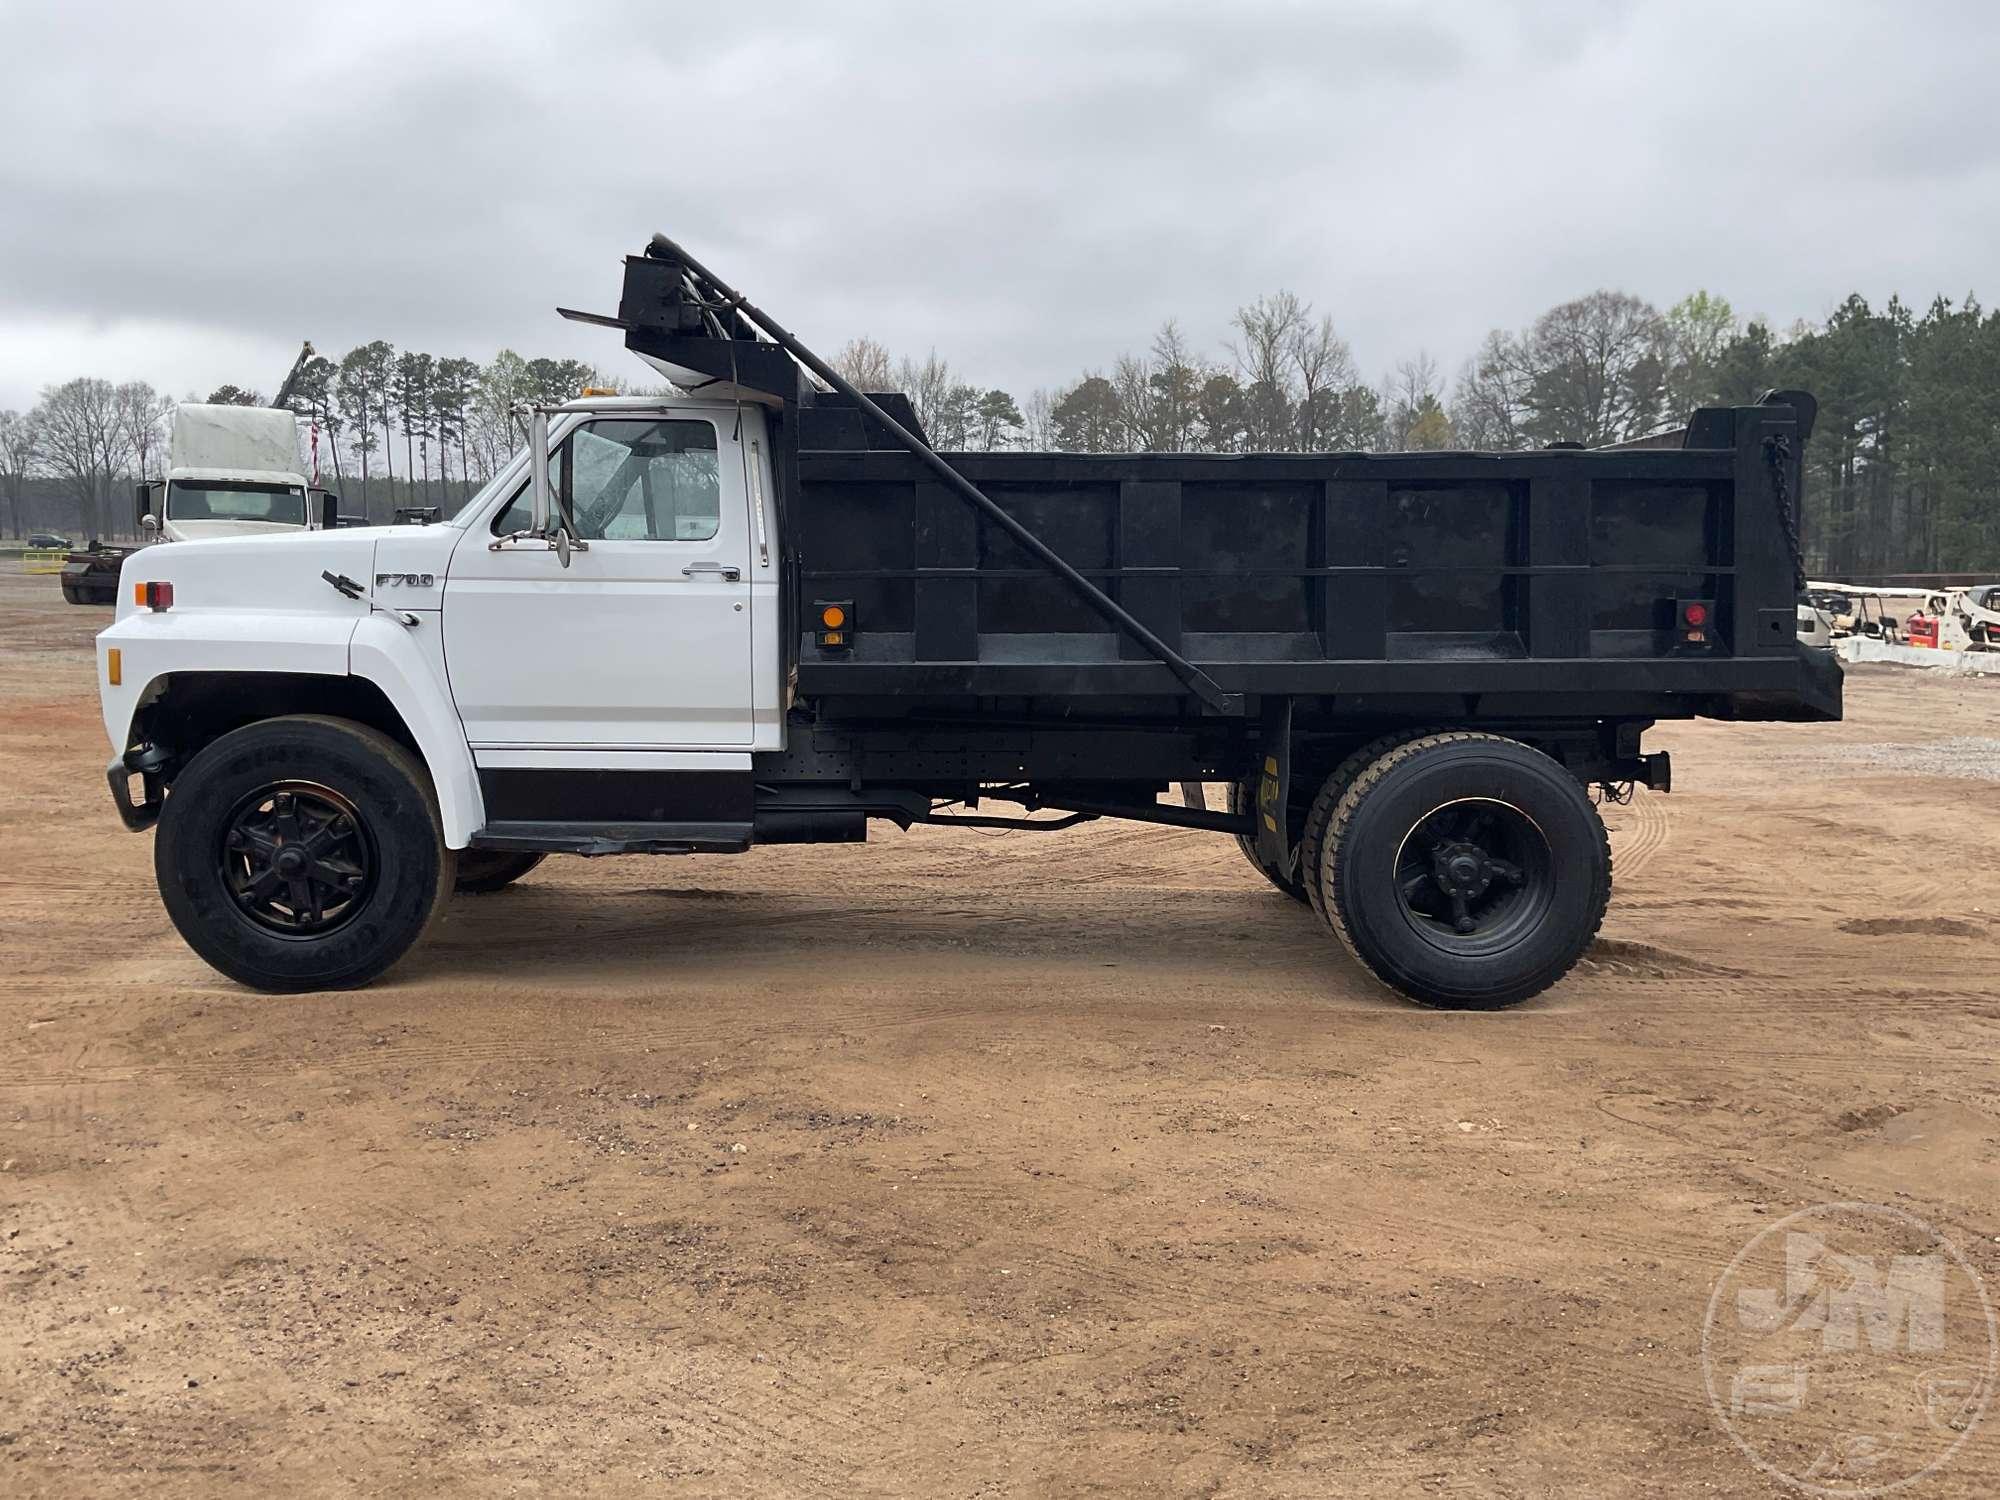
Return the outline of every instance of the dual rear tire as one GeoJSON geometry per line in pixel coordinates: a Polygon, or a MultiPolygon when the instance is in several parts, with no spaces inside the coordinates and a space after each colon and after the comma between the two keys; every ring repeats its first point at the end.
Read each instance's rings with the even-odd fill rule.
{"type": "Polygon", "coordinates": [[[1310,879],[1312,902],[1350,952],[1379,980],[1421,1004],[1446,1008],[1494,1009],[1529,999],[1564,976],[1594,940],[1608,904],[1612,869],[1605,829],[1584,789],[1560,763],[1523,743],[1486,733],[1455,732],[1380,740],[1353,755],[1326,780],[1309,814],[1300,864],[1310,879]]]}

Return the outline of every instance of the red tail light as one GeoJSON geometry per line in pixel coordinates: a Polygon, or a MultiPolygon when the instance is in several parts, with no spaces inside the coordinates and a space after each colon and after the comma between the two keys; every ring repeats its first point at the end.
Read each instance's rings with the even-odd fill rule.
{"type": "Polygon", "coordinates": [[[1676,634],[1683,645],[1706,645],[1709,639],[1709,631],[1713,613],[1713,602],[1706,600],[1681,600],[1676,603],[1676,634]]]}
{"type": "Polygon", "coordinates": [[[172,607],[174,595],[173,585],[169,582],[159,581],[134,583],[134,600],[136,605],[156,611],[165,611],[172,607]]]}

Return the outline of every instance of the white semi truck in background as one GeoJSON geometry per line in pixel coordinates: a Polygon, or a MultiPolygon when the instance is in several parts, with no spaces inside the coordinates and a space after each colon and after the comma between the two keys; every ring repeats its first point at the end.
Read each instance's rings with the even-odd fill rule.
{"type": "MultiPolygon", "coordinates": [[[[302,471],[297,417],[290,409],[179,402],[169,413],[168,475],[164,480],[139,480],[136,487],[137,525],[144,541],[189,541],[314,529],[337,525],[337,497],[314,487],[302,471]]],[[[101,541],[70,556],[61,575],[65,599],[76,604],[114,603],[121,567],[132,549],[106,546],[101,541]]]]}

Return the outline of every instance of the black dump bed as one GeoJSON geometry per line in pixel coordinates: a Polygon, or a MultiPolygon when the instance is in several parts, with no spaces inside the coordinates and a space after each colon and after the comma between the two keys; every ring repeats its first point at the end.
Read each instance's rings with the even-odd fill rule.
{"type": "MultiPolygon", "coordinates": [[[[1794,563],[1773,485],[1778,467],[1796,496],[1801,421],[1795,405],[1774,403],[1699,414],[1682,447],[1494,454],[1198,455],[952,454],[951,465],[1226,689],[1255,695],[1398,694],[1671,695],[1657,710],[1745,718],[1838,718],[1839,669],[1797,641],[1794,563]],[[1701,600],[1709,617],[1695,642],[1681,621],[1681,603],[1701,600]]],[[[854,693],[1072,696],[1141,693],[1175,686],[1148,654],[902,451],[801,446],[790,518],[801,588],[800,692],[810,696],[854,693]],[[842,602],[851,617],[841,645],[823,649],[813,628],[823,602],[842,602]]],[[[802,444],[860,427],[824,407],[799,423],[802,444]]]]}
{"type": "Polygon", "coordinates": [[[1183,684],[1205,677],[1246,714],[1270,697],[1313,698],[1371,714],[1477,701],[1478,714],[1838,719],[1840,668],[1796,637],[1796,499],[1815,405],[1803,392],[1775,393],[1759,406],[1700,411],[1684,432],[1617,449],[1373,454],[947,454],[947,464],[981,493],[972,496],[892,430],[917,426],[905,400],[821,390],[751,320],[830,376],[811,354],[664,239],[629,261],[619,318],[629,346],[687,383],[732,387],[776,405],[780,497],[800,699],[827,705],[1007,704],[1043,716],[1153,700],[1193,708],[1183,684]],[[1065,578],[981,505],[981,495],[1082,576],[1065,578]],[[822,629],[826,606],[840,607],[840,629],[822,629]]]}

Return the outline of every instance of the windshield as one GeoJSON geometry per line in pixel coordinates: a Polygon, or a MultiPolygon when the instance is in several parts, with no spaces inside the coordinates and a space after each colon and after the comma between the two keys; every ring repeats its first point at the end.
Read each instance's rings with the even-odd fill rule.
{"type": "Polygon", "coordinates": [[[174,481],[170,487],[166,515],[172,521],[246,521],[297,526],[306,525],[305,492],[300,486],[239,481],[174,481]]]}

